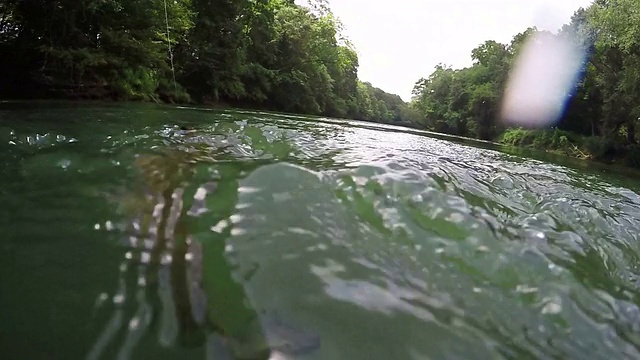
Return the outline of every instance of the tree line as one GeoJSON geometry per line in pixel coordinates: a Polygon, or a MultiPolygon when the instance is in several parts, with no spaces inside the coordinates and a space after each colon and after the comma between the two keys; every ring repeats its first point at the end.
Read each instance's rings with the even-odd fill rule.
{"type": "Polygon", "coordinates": [[[572,43],[586,54],[576,85],[572,92],[567,94],[567,107],[560,121],[552,127],[538,130],[510,129],[500,119],[501,104],[509,74],[525,41],[540,31],[533,27],[513,37],[510,43],[504,44],[493,41],[486,41],[471,52],[473,66],[457,70],[442,64],[437,66],[432,74],[417,81],[414,87],[411,107],[418,112],[421,125],[434,131],[498,141],[513,145],[529,145],[534,147],[557,150],[575,156],[609,161],[618,159],[629,165],[640,167],[640,148],[637,130],[640,125],[640,26],[640,0],[596,0],[590,7],[576,11],[569,22],[555,33],[546,32],[547,38],[559,37],[572,43]]]}
{"type": "Polygon", "coordinates": [[[342,25],[332,13],[326,0],[312,0],[305,6],[296,5],[293,0],[166,0],[95,0],[5,0],[0,5],[0,53],[5,54],[0,61],[0,97],[53,97],[133,99],[178,102],[218,103],[280,111],[343,117],[382,122],[408,123],[412,111],[400,97],[386,92],[358,79],[358,56],[352,45],[342,34],[342,25]]]}
{"type": "Polygon", "coordinates": [[[0,7],[0,97],[55,97],[135,99],[175,102],[224,103],[235,106],[401,124],[452,134],[556,150],[575,155],[605,160],[622,159],[628,164],[640,167],[640,149],[637,132],[640,115],[640,26],[640,0],[596,0],[590,7],[576,11],[570,22],[550,36],[565,38],[583,48],[587,54],[575,90],[566,96],[568,105],[560,122],[552,128],[533,131],[510,129],[499,121],[501,104],[507,80],[523,43],[540,30],[530,28],[515,36],[509,44],[486,41],[471,52],[473,66],[457,70],[440,63],[429,77],[420,79],[415,85],[410,103],[358,79],[358,55],[342,31],[342,24],[332,13],[326,0],[309,0],[304,7],[291,0],[97,0],[4,0],[0,7]]]}

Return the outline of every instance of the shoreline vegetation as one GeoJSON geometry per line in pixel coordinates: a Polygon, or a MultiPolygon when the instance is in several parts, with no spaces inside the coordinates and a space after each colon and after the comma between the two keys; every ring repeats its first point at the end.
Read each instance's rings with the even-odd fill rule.
{"type": "Polygon", "coordinates": [[[640,168],[640,139],[635,132],[640,125],[640,33],[640,13],[634,10],[638,0],[603,0],[576,11],[570,22],[554,33],[530,28],[514,36],[509,45],[487,40],[472,51],[473,66],[457,70],[440,63],[428,77],[419,79],[415,84],[409,103],[358,78],[358,54],[343,32],[343,26],[331,11],[328,0],[312,0],[301,6],[290,0],[179,0],[167,2],[166,21],[164,3],[153,0],[107,0],[89,3],[67,0],[11,0],[0,4],[0,53],[12,55],[0,58],[0,98],[16,100],[39,99],[142,101],[202,105],[215,108],[238,108],[351,119],[396,125],[445,134],[496,142],[502,145],[536,149],[577,158],[640,168]],[[526,40],[540,32],[571,41],[585,51],[586,56],[574,90],[566,96],[566,109],[561,120],[551,128],[539,129],[509,128],[499,120],[503,92],[515,59],[526,40]]]}

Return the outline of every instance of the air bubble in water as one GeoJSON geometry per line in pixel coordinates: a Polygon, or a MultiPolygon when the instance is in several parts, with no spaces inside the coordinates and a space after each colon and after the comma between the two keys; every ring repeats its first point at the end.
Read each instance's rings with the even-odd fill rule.
{"type": "Polygon", "coordinates": [[[112,300],[114,304],[118,305],[123,303],[125,299],[124,295],[119,293],[114,296],[112,300]]]}
{"type": "Polygon", "coordinates": [[[545,302],[545,304],[542,310],[542,314],[557,314],[561,312],[562,310],[562,306],[561,299],[557,297],[553,298],[548,297],[543,299],[543,302],[545,302]]]}
{"type": "Polygon", "coordinates": [[[231,231],[231,236],[239,236],[247,233],[247,230],[240,228],[233,228],[231,231]]]}
{"type": "Polygon", "coordinates": [[[162,256],[161,263],[163,265],[167,265],[171,263],[172,261],[172,256],[170,254],[166,254],[162,256]]]}
{"type": "Polygon", "coordinates": [[[220,220],[215,226],[211,227],[211,230],[217,233],[222,233],[227,226],[228,226],[228,224],[227,220],[220,220]]]}
{"type": "Polygon", "coordinates": [[[138,328],[140,323],[140,320],[136,317],[135,317],[131,319],[129,323],[129,328],[130,330],[134,330],[138,328]]]}
{"type": "Polygon", "coordinates": [[[245,217],[239,214],[234,214],[230,216],[229,219],[232,222],[230,223],[236,224],[240,222],[245,217]]]}

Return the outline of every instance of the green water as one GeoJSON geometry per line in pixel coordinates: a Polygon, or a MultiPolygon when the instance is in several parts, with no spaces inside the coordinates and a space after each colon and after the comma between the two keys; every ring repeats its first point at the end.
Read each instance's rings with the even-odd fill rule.
{"type": "Polygon", "coordinates": [[[1,103],[0,116],[0,351],[3,359],[266,359],[270,350],[275,358],[310,359],[615,359],[640,357],[640,182],[606,167],[573,162],[552,163],[497,151],[488,144],[467,144],[393,127],[345,121],[241,111],[218,111],[138,104],[1,103]],[[180,132],[181,125],[194,131],[180,132]]]}

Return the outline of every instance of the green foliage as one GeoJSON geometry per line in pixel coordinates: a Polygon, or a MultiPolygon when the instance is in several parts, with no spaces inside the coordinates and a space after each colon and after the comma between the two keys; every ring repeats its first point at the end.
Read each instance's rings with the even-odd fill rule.
{"type": "Polygon", "coordinates": [[[508,145],[525,146],[532,146],[537,148],[564,149],[575,143],[579,138],[575,134],[557,129],[526,130],[521,128],[517,128],[513,129],[509,129],[502,134],[501,138],[501,142],[508,145]]]}
{"type": "Polygon", "coordinates": [[[640,26],[639,0],[599,0],[586,9],[579,9],[572,18],[557,34],[545,33],[545,38],[561,37],[572,42],[588,54],[574,93],[569,102],[564,116],[553,130],[545,129],[541,130],[505,129],[498,119],[502,95],[509,72],[523,45],[529,37],[539,32],[535,27],[514,36],[510,44],[506,45],[487,40],[470,53],[474,62],[471,67],[457,70],[439,64],[428,78],[422,78],[415,84],[411,108],[418,112],[421,124],[431,130],[459,135],[498,140],[506,145],[534,147],[583,158],[592,158],[605,161],[620,159],[627,165],[638,166],[638,138],[636,131],[640,125],[640,26]]]}
{"type": "Polygon", "coordinates": [[[550,129],[528,130],[518,128],[506,130],[500,137],[500,142],[506,145],[535,148],[585,159],[601,156],[597,149],[590,147],[596,145],[595,142],[588,143],[590,139],[573,133],[557,129],[550,129]]]}
{"type": "Polygon", "coordinates": [[[0,94],[35,94],[38,89],[47,89],[50,93],[84,97],[89,92],[98,97],[112,97],[117,99],[180,102],[195,101],[208,103],[219,102],[291,112],[318,114],[383,122],[409,123],[414,115],[402,99],[357,80],[358,58],[354,49],[341,32],[342,26],[332,13],[326,0],[309,1],[306,8],[290,0],[167,0],[168,30],[165,21],[164,2],[155,0],[115,0],[93,1],[59,0],[13,0],[0,5],[0,52],[14,55],[0,60],[0,94]]]}
{"type": "MultiPolygon", "coordinates": [[[[30,88],[45,88],[54,93],[63,92],[80,96],[89,89],[120,98],[154,99],[160,77],[168,76],[166,27],[163,2],[147,0],[115,0],[93,1],[51,0],[16,0],[12,2],[11,16],[13,33],[10,38],[4,37],[0,38],[0,48],[13,56],[0,64],[0,79],[12,78],[16,81],[5,83],[8,87],[1,89],[4,93],[13,92],[16,85],[21,88],[18,92],[29,92],[30,88]],[[23,63],[17,65],[14,59],[23,63]]],[[[169,1],[168,11],[174,39],[182,39],[191,25],[188,8],[189,0],[169,1]]]]}
{"type": "Polygon", "coordinates": [[[158,87],[158,80],[154,71],[147,68],[140,67],[136,69],[124,69],[123,74],[116,79],[113,86],[118,98],[129,100],[156,100],[155,92],[158,87]]]}
{"type": "Polygon", "coordinates": [[[429,76],[415,83],[411,104],[358,79],[359,60],[356,51],[342,32],[342,24],[332,13],[326,0],[311,0],[303,7],[290,0],[167,0],[167,27],[163,0],[11,0],[0,3],[0,53],[12,55],[0,57],[0,96],[63,96],[175,102],[215,102],[281,111],[324,115],[422,127],[434,131],[501,141],[507,144],[545,148],[575,156],[606,160],[623,159],[630,165],[637,165],[638,139],[636,131],[640,125],[640,36],[638,0],[598,0],[586,9],[580,9],[557,34],[546,33],[546,38],[561,37],[583,48],[589,55],[563,118],[553,130],[526,131],[519,129],[506,129],[498,119],[505,85],[512,66],[526,40],[539,31],[534,27],[514,36],[509,45],[487,40],[471,51],[472,66],[457,70],[440,63],[429,76]]]}
{"type": "Polygon", "coordinates": [[[512,56],[506,46],[493,41],[487,41],[472,51],[472,57],[475,61],[472,67],[459,70],[455,70],[447,66],[439,64],[428,78],[421,79],[414,85],[412,107],[422,114],[422,124],[431,130],[464,136],[472,136],[484,139],[492,139],[500,132],[495,120],[498,113],[498,107],[508,72],[509,66],[512,56]]]}
{"type": "Polygon", "coordinates": [[[500,137],[499,141],[503,144],[510,146],[526,147],[553,152],[584,159],[591,159],[609,162],[617,160],[624,165],[633,167],[640,168],[640,146],[636,144],[632,145],[626,145],[618,139],[593,136],[583,136],[571,132],[558,129],[550,129],[528,130],[516,128],[506,130],[500,137]]]}
{"type": "Polygon", "coordinates": [[[506,131],[501,135],[500,142],[507,145],[516,146],[524,146],[531,143],[533,135],[532,131],[525,130],[521,128],[513,128],[515,129],[510,129],[506,131]]]}
{"type": "Polygon", "coordinates": [[[624,158],[624,165],[636,168],[640,168],[640,145],[636,144],[631,146],[627,149],[627,152],[624,158]]]}

